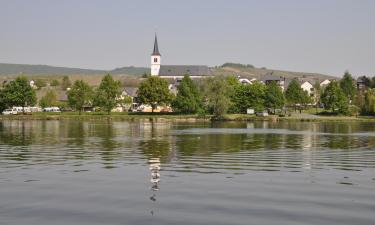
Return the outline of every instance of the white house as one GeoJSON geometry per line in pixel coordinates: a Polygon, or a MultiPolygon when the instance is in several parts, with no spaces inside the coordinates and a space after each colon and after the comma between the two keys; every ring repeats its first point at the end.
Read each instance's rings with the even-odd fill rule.
{"type": "Polygon", "coordinates": [[[158,48],[158,43],[156,34],[155,33],[154,47],[153,52],[151,55],[151,76],[158,76],[162,78],[182,79],[187,73],[191,78],[199,78],[206,77],[211,75],[211,72],[208,66],[202,65],[162,65],[161,62],[161,55],[158,48]]]}
{"type": "Polygon", "coordinates": [[[323,80],[321,83],[320,81],[320,86],[322,87],[328,85],[331,81],[327,79],[323,80]]]}
{"type": "Polygon", "coordinates": [[[312,84],[308,81],[302,81],[301,83],[301,87],[304,91],[308,91],[306,92],[311,96],[313,93],[314,87],[313,89],[313,84],[312,84]]]}

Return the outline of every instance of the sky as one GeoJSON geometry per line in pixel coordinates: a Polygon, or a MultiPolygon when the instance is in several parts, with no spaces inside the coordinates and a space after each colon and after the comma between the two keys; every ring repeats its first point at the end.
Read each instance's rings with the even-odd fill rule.
{"type": "Polygon", "coordinates": [[[375,1],[371,0],[196,0],[183,1],[179,0],[50,0],[0,0],[0,63],[36,64],[108,70],[125,66],[150,66],[150,55],[152,51],[155,31],[157,32],[160,51],[162,55],[161,63],[171,65],[203,65],[216,66],[228,62],[251,64],[257,67],[306,72],[315,72],[340,76],[348,69],[354,76],[364,75],[375,76],[375,1]]]}

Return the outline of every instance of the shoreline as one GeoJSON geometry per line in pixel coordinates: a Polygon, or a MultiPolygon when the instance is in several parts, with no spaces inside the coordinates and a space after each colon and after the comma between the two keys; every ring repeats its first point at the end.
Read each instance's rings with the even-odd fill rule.
{"type": "Polygon", "coordinates": [[[37,113],[39,114],[25,115],[0,115],[0,121],[13,120],[109,120],[124,121],[147,120],[153,121],[156,120],[187,121],[209,121],[226,122],[265,121],[277,122],[282,121],[311,122],[371,122],[375,122],[375,117],[363,116],[354,117],[346,116],[324,116],[304,117],[294,116],[286,117],[274,116],[274,115],[263,117],[258,117],[254,115],[238,114],[228,114],[218,119],[213,119],[212,115],[202,116],[197,115],[171,114],[135,114],[115,113],[110,115],[104,114],[97,114],[85,113],[81,115],[69,113],[51,114],[37,113]]]}

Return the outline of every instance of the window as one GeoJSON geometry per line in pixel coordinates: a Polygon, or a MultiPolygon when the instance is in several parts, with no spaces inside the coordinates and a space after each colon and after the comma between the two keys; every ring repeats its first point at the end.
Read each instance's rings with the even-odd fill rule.
{"type": "Polygon", "coordinates": [[[154,58],[154,62],[157,63],[158,61],[158,59],[156,58],[154,58]]]}

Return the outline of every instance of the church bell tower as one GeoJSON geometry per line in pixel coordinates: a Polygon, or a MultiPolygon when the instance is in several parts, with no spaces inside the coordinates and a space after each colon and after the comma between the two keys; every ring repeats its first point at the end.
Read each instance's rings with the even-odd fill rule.
{"type": "Polygon", "coordinates": [[[155,33],[155,37],[153,53],[151,55],[151,76],[158,76],[159,74],[160,67],[161,63],[160,62],[161,58],[161,54],[159,52],[158,47],[157,36],[155,33]]]}

